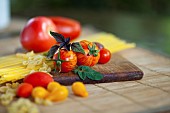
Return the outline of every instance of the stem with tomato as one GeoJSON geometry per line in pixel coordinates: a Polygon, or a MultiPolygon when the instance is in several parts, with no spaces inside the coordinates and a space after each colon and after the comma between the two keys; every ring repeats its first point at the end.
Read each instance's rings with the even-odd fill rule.
{"type": "Polygon", "coordinates": [[[54,66],[55,69],[55,73],[56,71],[56,65],[58,69],[59,67],[59,72],[61,72],[61,66],[63,62],[68,62],[66,61],[61,59],[60,54],[60,50],[59,48],[57,52],[58,52],[57,56],[58,54],[58,58],[54,60],[51,60],[56,62],[55,68],[54,66]]]}

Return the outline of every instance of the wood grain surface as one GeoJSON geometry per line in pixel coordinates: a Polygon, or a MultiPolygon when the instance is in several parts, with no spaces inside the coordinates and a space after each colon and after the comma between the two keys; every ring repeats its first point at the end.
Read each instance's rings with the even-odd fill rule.
{"type": "Polygon", "coordinates": [[[110,82],[123,81],[129,81],[142,79],[143,75],[143,74],[142,70],[141,70],[133,64],[126,59],[121,56],[122,55],[116,54],[112,54],[111,60],[106,64],[98,64],[92,67],[92,68],[98,72],[99,72],[103,75],[103,79],[97,81],[91,80],[87,78],[85,80],[81,80],[77,75],[72,72],[66,73],[60,73],[60,75],[56,74],[57,73],[52,73],[54,76],[54,80],[64,85],[70,85],[76,81],[81,81],[86,84],[104,83],[110,82]]]}
{"type": "MultiPolygon", "coordinates": [[[[87,84],[86,86],[90,96],[86,98],[82,98],[74,96],[71,90],[71,86],[67,86],[69,90],[69,98],[66,100],[61,102],[57,102],[52,106],[43,106],[39,105],[40,113],[170,113],[170,59],[163,56],[144,49],[138,48],[133,48],[135,49],[130,49],[119,52],[118,54],[125,58],[134,64],[142,70],[143,70],[144,74],[143,79],[134,81],[114,82],[109,83],[91,84],[87,84]]],[[[15,36],[10,36],[6,38],[0,39],[0,56],[14,53],[15,49],[20,47],[19,40],[19,35],[15,36]],[[5,46],[10,45],[12,46],[5,46]]],[[[14,29],[9,31],[16,31],[14,30],[22,27],[24,22],[20,19],[13,19],[12,24],[14,29]]],[[[94,31],[89,27],[85,27],[83,30],[83,34],[90,34],[94,31]]],[[[0,113],[7,113],[6,108],[0,105],[0,113]]]]}

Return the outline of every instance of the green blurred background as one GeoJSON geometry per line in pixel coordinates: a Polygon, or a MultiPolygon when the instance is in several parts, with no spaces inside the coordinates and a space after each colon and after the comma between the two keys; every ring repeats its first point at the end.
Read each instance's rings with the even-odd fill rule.
{"type": "Polygon", "coordinates": [[[163,55],[170,57],[170,0],[11,0],[11,6],[12,16],[17,17],[22,17],[28,19],[35,16],[44,15],[57,15],[69,17],[79,20],[83,25],[91,25],[100,30],[112,33],[123,39],[128,41],[137,43],[137,46],[152,50],[163,55]]]}

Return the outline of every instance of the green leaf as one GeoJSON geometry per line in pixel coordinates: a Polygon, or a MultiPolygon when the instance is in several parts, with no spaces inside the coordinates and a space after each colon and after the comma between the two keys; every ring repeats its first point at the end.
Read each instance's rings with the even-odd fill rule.
{"type": "Polygon", "coordinates": [[[91,71],[91,68],[88,66],[81,66],[81,69],[86,72],[91,71]]]}
{"type": "Polygon", "coordinates": [[[86,79],[86,74],[85,76],[84,72],[78,71],[78,74],[81,79],[84,80],[86,79]]]}
{"type": "Polygon", "coordinates": [[[85,54],[85,52],[80,43],[79,42],[75,42],[71,44],[71,49],[75,52],[79,52],[83,54],[85,54]]]}
{"type": "Polygon", "coordinates": [[[99,80],[103,79],[103,75],[100,73],[95,71],[94,73],[93,73],[95,78],[93,79],[98,80],[99,80]]]}
{"type": "Polygon", "coordinates": [[[93,70],[94,71],[92,71],[88,73],[86,73],[86,75],[89,79],[96,80],[101,80],[103,77],[104,76],[100,73],[93,70]]]}
{"type": "Polygon", "coordinates": [[[92,80],[99,80],[103,79],[103,75],[100,73],[92,69],[88,66],[80,66],[76,69],[72,71],[76,74],[79,74],[77,75],[81,78],[79,79],[85,80],[86,78],[87,77],[92,80]]]}
{"type": "Polygon", "coordinates": [[[85,74],[89,79],[94,80],[95,80],[95,76],[94,76],[92,71],[88,72],[85,73],[85,74]]]}

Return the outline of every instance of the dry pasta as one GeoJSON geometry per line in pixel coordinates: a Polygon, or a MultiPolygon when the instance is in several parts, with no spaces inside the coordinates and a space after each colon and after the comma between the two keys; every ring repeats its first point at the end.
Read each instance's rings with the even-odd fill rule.
{"type": "Polygon", "coordinates": [[[39,113],[38,107],[29,100],[30,99],[19,98],[18,100],[14,102],[9,106],[7,108],[8,113],[39,113]]]}
{"type": "Polygon", "coordinates": [[[17,83],[10,83],[12,84],[8,83],[4,86],[0,87],[0,103],[5,106],[9,105],[12,101],[13,99],[16,95],[16,90],[19,85],[19,83],[15,82],[17,83]]]}

